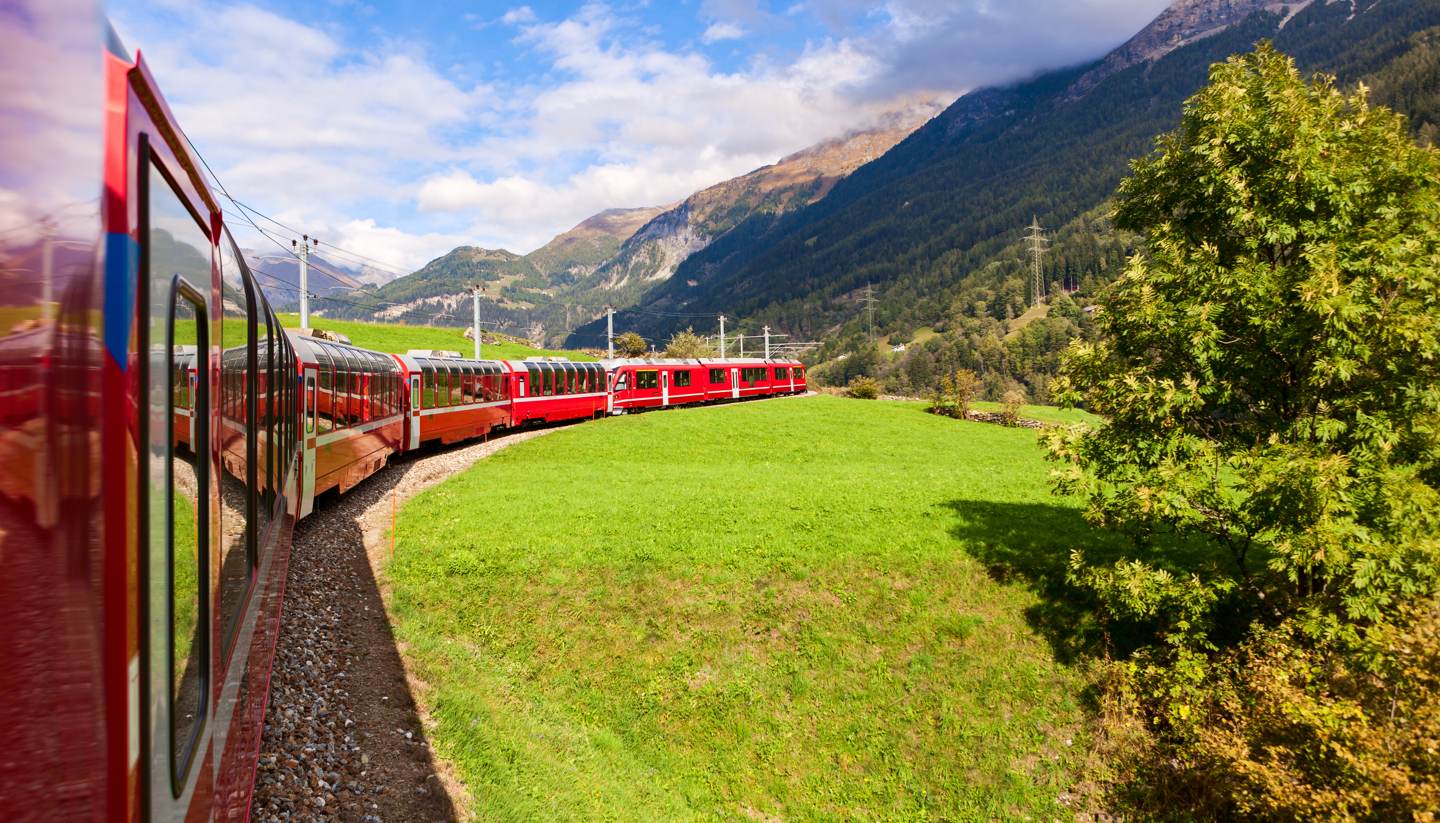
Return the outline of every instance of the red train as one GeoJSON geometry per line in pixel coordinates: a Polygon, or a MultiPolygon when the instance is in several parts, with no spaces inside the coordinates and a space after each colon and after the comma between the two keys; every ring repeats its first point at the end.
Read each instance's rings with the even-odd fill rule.
{"type": "Polygon", "coordinates": [[[330,489],[340,494],[381,468],[396,453],[486,436],[494,431],[647,409],[805,391],[804,368],[792,361],[487,361],[387,355],[283,332],[232,238],[212,187],[141,57],[127,55],[90,4],[79,0],[12,0],[0,16],[0,129],[0,493],[0,661],[0,726],[9,732],[0,757],[0,820],[245,820],[248,814],[294,525],[330,489]]]}

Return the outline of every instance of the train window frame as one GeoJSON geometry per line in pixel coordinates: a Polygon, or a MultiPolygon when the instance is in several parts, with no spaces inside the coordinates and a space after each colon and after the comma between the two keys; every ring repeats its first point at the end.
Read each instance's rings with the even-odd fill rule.
{"type": "Polygon", "coordinates": [[[712,367],[709,371],[709,383],[713,385],[724,385],[728,383],[728,374],[726,370],[722,368],[718,369],[712,367]]]}
{"type": "MultiPolygon", "coordinates": [[[[209,694],[212,680],[210,643],[211,629],[209,526],[210,515],[209,426],[196,426],[194,453],[196,457],[196,513],[197,585],[196,642],[190,653],[198,668],[196,719],[182,749],[178,744],[174,715],[177,698],[173,685],[176,681],[174,518],[167,518],[166,544],[170,549],[166,570],[168,603],[167,654],[169,665],[167,680],[172,686],[168,693],[172,791],[177,798],[182,794],[189,771],[194,765],[209,714],[209,694]]],[[[209,374],[209,329],[207,303],[203,295],[178,274],[171,281],[166,347],[167,353],[175,349],[176,305],[181,298],[190,303],[196,318],[197,339],[195,356],[196,374],[209,374]]],[[[209,380],[197,379],[193,409],[209,410],[209,380]]],[[[166,511],[173,511],[174,460],[166,460],[166,511]]],[[[165,415],[167,442],[174,443],[174,405],[165,415]]],[[[167,394],[173,404],[175,386],[169,385],[167,394]]],[[[169,380],[173,383],[174,371],[168,370],[169,380]]]]}
{"type": "Polygon", "coordinates": [[[674,371],[674,376],[672,382],[672,387],[679,388],[690,387],[692,383],[692,370],[684,369],[674,371]]]}
{"type": "Polygon", "coordinates": [[[659,389],[659,371],[656,369],[642,369],[634,371],[635,377],[635,388],[639,390],[659,389]]]}
{"type": "MultiPolygon", "coordinates": [[[[175,731],[174,552],[174,515],[167,516],[164,535],[167,623],[166,732],[169,742],[169,774],[172,796],[182,796],[210,715],[209,702],[212,678],[210,640],[209,533],[210,521],[209,426],[196,426],[196,443],[191,443],[196,462],[196,529],[197,579],[196,640],[191,657],[199,663],[196,716],[183,752],[177,748],[175,731]]],[[[151,190],[154,173],[195,223],[195,228],[205,237],[213,272],[216,243],[213,233],[185,197],[162,161],[151,153],[148,134],[139,135],[137,184],[140,246],[138,302],[146,313],[138,331],[139,378],[145,392],[141,414],[151,415],[152,381],[160,376],[150,373],[153,298],[151,190]]],[[[174,386],[175,314],[177,298],[183,295],[195,311],[197,368],[203,364],[205,379],[196,381],[196,405],[210,419],[210,390],[209,314],[205,297],[177,273],[169,279],[165,297],[166,323],[164,349],[165,363],[165,461],[165,511],[173,513],[174,386]]],[[[150,513],[154,504],[150,498],[153,449],[149,424],[142,426],[138,451],[145,459],[136,461],[143,527],[141,545],[142,626],[148,625],[151,594],[148,584],[155,540],[150,513]]],[[[153,661],[147,641],[141,651],[147,673],[153,661]]],[[[147,710],[142,734],[148,737],[153,731],[147,710]]]]}

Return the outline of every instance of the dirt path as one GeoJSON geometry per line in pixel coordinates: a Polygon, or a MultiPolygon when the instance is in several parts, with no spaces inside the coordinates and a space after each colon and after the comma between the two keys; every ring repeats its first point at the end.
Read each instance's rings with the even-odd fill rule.
{"type": "Polygon", "coordinates": [[[335,820],[358,823],[398,823],[447,821],[462,818],[464,793],[435,761],[384,606],[377,572],[387,557],[391,508],[501,449],[558,430],[545,428],[399,460],[343,496],[326,495],[295,531],[282,622],[251,813],[255,821],[335,820]]]}

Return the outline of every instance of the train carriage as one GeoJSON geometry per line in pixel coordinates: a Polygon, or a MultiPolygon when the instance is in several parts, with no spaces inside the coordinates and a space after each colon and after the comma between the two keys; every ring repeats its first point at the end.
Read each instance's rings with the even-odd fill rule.
{"type": "Polygon", "coordinates": [[[303,383],[302,433],[303,441],[299,495],[299,516],[304,517],[313,510],[316,497],[335,488],[343,493],[384,466],[390,455],[403,450],[404,422],[403,386],[400,366],[391,356],[296,334],[291,337],[303,383]]]}
{"type": "Polygon", "coordinates": [[[604,365],[609,373],[612,393],[611,408],[613,413],[730,400],[739,400],[804,392],[806,388],[803,365],[793,360],[733,359],[667,360],[632,359],[604,360],[604,365]]]}
{"type": "Polygon", "coordinates": [[[126,54],[91,4],[69,0],[16,0],[15,14],[0,16],[7,47],[0,57],[0,175],[15,205],[0,216],[0,351],[4,351],[4,412],[0,416],[0,551],[8,570],[0,579],[1,724],[9,733],[0,768],[0,820],[242,820],[248,813],[293,522],[298,408],[294,358],[228,233],[208,180],[141,58],[126,54]]]}
{"type": "Polygon", "coordinates": [[[404,434],[403,450],[412,451],[427,443],[436,442],[446,444],[487,436],[490,432],[511,425],[511,368],[502,362],[433,357],[426,353],[413,351],[406,355],[391,355],[400,367],[407,416],[404,434]]]}
{"type": "Polygon", "coordinates": [[[512,425],[517,426],[590,419],[605,415],[609,409],[605,366],[598,363],[585,363],[549,358],[506,362],[510,375],[512,425]]]}

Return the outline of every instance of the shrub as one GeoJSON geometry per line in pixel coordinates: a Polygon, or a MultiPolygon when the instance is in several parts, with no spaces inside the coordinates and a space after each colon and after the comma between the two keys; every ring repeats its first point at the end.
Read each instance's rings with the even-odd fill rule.
{"type": "Polygon", "coordinates": [[[854,398],[872,400],[880,397],[881,387],[879,382],[873,378],[865,376],[856,376],[848,383],[847,392],[848,396],[854,398]]]}
{"type": "Polygon", "coordinates": [[[982,382],[975,372],[969,369],[960,369],[955,372],[951,385],[951,390],[957,412],[957,416],[963,419],[967,417],[972,404],[984,387],[982,382]]]}
{"type": "Polygon", "coordinates": [[[643,337],[636,332],[630,331],[615,336],[611,342],[618,356],[630,358],[636,358],[645,356],[650,348],[643,337]]]}
{"type": "Polygon", "coordinates": [[[983,388],[983,384],[978,376],[970,369],[959,369],[953,375],[947,374],[942,376],[939,387],[932,395],[929,409],[931,413],[963,419],[968,417],[971,405],[983,388]]]}
{"type": "Polygon", "coordinates": [[[1005,393],[1002,399],[1001,414],[1002,423],[1007,426],[1014,426],[1018,423],[1020,411],[1026,402],[1026,397],[1023,391],[1016,389],[1011,389],[1005,393]]]}
{"type": "Polygon", "coordinates": [[[667,345],[664,354],[665,358],[680,359],[693,359],[711,357],[715,354],[708,340],[694,332],[692,327],[674,334],[667,345]]]}

